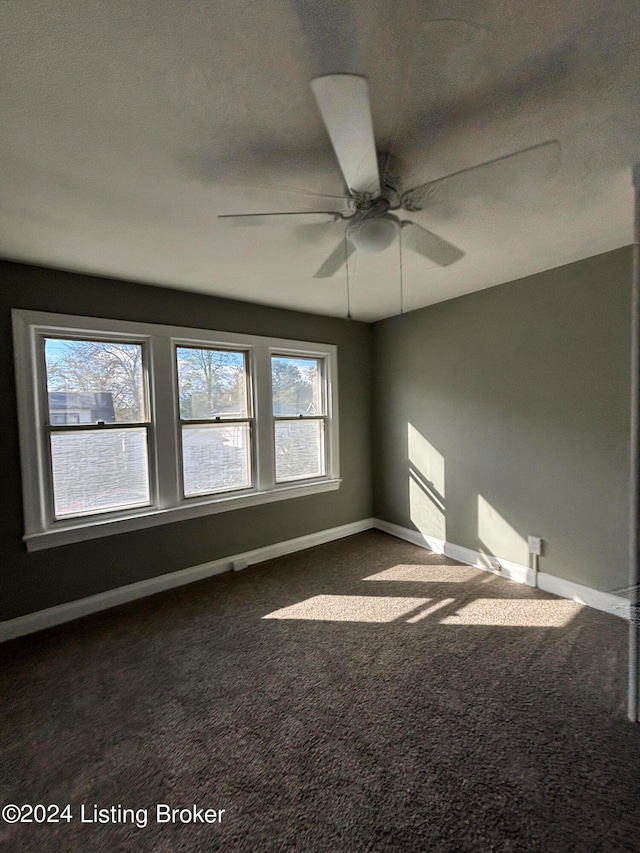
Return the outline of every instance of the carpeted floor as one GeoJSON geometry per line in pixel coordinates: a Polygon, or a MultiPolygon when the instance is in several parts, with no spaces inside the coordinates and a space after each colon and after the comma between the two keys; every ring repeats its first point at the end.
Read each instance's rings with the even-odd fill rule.
{"type": "Polygon", "coordinates": [[[640,729],[625,718],[627,625],[623,621],[450,561],[374,531],[185,587],[0,646],[1,803],[71,805],[71,820],[48,824],[0,824],[0,845],[4,851],[289,851],[345,853],[372,851],[543,851],[640,851],[640,729]],[[220,823],[157,823],[156,803],[178,808],[226,809],[220,823]],[[91,819],[94,806],[138,809],[138,823],[81,823],[80,804],[91,819]]]}

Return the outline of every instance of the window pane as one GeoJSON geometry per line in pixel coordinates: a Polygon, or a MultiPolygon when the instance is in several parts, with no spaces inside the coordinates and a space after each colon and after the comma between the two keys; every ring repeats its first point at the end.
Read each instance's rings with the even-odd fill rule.
{"type": "Polygon", "coordinates": [[[203,425],[183,426],[182,438],[183,454],[184,493],[186,497],[251,487],[250,440],[250,428],[248,422],[226,425],[203,425]]]}
{"type": "Polygon", "coordinates": [[[180,410],[180,415],[182,420],[214,418],[241,418],[248,417],[246,376],[246,353],[193,347],[177,347],[177,357],[180,410]]]}
{"type": "Polygon", "coordinates": [[[142,363],[142,346],[138,344],[117,343],[94,340],[68,340],[56,338],[45,338],[45,352],[50,424],[57,425],[80,423],[129,423],[147,421],[142,363]]]}
{"type": "Polygon", "coordinates": [[[322,400],[319,359],[273,356],[271,361],[272,379],[273,414],[277,416],[325,414],[322,400]]]}
{"type": "Polygon", "coordinates": [[[147,436],[145,427],[119,430],[90,430],[54,433],[50,435],[53,476],[55,517],[74,516],[120,508],[149,504],[149,490],[147,436]]]}
{"type": "Polygon", "coordinates": [[[323,476],[325,472],[324,451],[324,422],[320,420],[300,420],[291,420],[275,421],[276,472],[276,481],[280,482],[313,477],[323,476]]]}

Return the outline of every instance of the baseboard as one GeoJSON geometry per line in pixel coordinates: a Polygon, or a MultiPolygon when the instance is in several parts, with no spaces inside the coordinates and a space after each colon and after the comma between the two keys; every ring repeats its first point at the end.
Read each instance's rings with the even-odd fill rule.
{"type": "Polygon", "coordinates": [[[171,573],[162,575],[18,617],[0,623],[0,642],[48,628],[135,600],[232,570],[235,564],[252,565],[362,532],[374,527],[374,520],[369,518],[233,555],[171,573]]]}
{"type": "MultiPolygon", "coordinates": [[[[0,623],[0,642],[35,632],[148,596],[232,570],[235,564],[251,565],[333,541],[375,528],[429,550],[483,570],[495,573],[519,583],[534,585],[534,572],[529,568],[498,557],[499,571],[492,563],[492,558],[480,552],[379,519],[368,518],[360,521],[332,528],[219,559],[164,575],[159,576],[5,621],[0,623]]],[[[543,590],[619,617],[629,619],[630,601],[624,597],[597,590],[539,571],[536,585],[543,590]]]]}
{"type": "Polygon", "coordinates": [[[630,616],[630,600],[621,596],[587,587],[543,572],[538,572],[538,588],[564,598],[568,598],[598,610],[612,614],[628,620],[630,616]]]}
{"type": "Polygon", "coordinates": [[[374,519],[376,528],[436,553],[443,555],[477,568],[497,574],[519,583],[533,585],[534,577],[533,569],[498,557],[499,567],[492,556],[429,535],[378,519],[374,519]]]}
{"type": "Polygon", "coordinates": [[[442,554],[444,551],[445,541],[422,533],[416,530],[412,530],[380,519],[374,518],[374,524],[375,528],[394,536],[405,540],[436,553],[442,554]]]}
{"type": "Polygon", "coordinates": [[[489,571],[514,581],[537,587],[560,597],[567,598],[590,607],[629,620],[630,610],[630,603],[628,599],[614,594],[597,590],[542,572],[537,572],[537,585],[535,572],[529,567],[506,560],[500,557],[493,558],[480,552],[397,525],[378,519],[374,519],[375,528],[434,552],[451,558],[477,568],[489,571]],[[498,559],[499,569],[493,564],[493,559],[498,559]]]}

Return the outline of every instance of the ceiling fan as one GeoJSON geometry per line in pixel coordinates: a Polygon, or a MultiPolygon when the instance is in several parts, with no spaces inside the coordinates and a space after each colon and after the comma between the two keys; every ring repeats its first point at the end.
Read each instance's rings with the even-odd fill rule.
{"type": "Polygon", "coordinates": [[[409,249],[440,266],[448,266],[463,257],[464,251],[414,222],[394,215],[394,210],[419,211],[442,201],[458,201],[486,190],[497,179],[502,183],[515,180],[524,172],[529,180],[549,177],[558,167],[560,150],[559,141],[551,140],[446,176],[401,192],[394,179],[388,177],[385,169],[381,178],[372,120],[367,80],[364,76],[340,73],[317,77],[310,84],[349,192],[348,196],[335,198],[345,210],[298,211],[281,213],[229,214],[218,217],[230,224],[255,225],[267,222],[274,224],[299,224],[346,223],[345,235],[315,274],[314,278],[327,278],[338,272],[356,250],[367,252],[381,252],[398,240],[409,249]]]}

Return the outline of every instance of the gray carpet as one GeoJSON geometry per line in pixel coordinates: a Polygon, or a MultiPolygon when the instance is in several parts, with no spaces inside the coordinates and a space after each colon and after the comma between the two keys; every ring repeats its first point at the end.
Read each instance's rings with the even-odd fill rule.
{"type": "Polygon", "coordinates": [[[2,761],[0,781],[2,803],[71,804],[72,821],[41,825],[0,823],[0,843],[5,851],[335,851],[341,853],[372,851],[640,851],[640,728],[625,721],[627,627],[621,620],[454,563],[379,532],[369,532],[111,610],[0,646],[2,761]],[[221,823],[156,823],[155,805],[225,809],[221,823]],[[148,825],[80,823],[82,803],[87,817],[95,806],[146,810],[148,825]]]}

